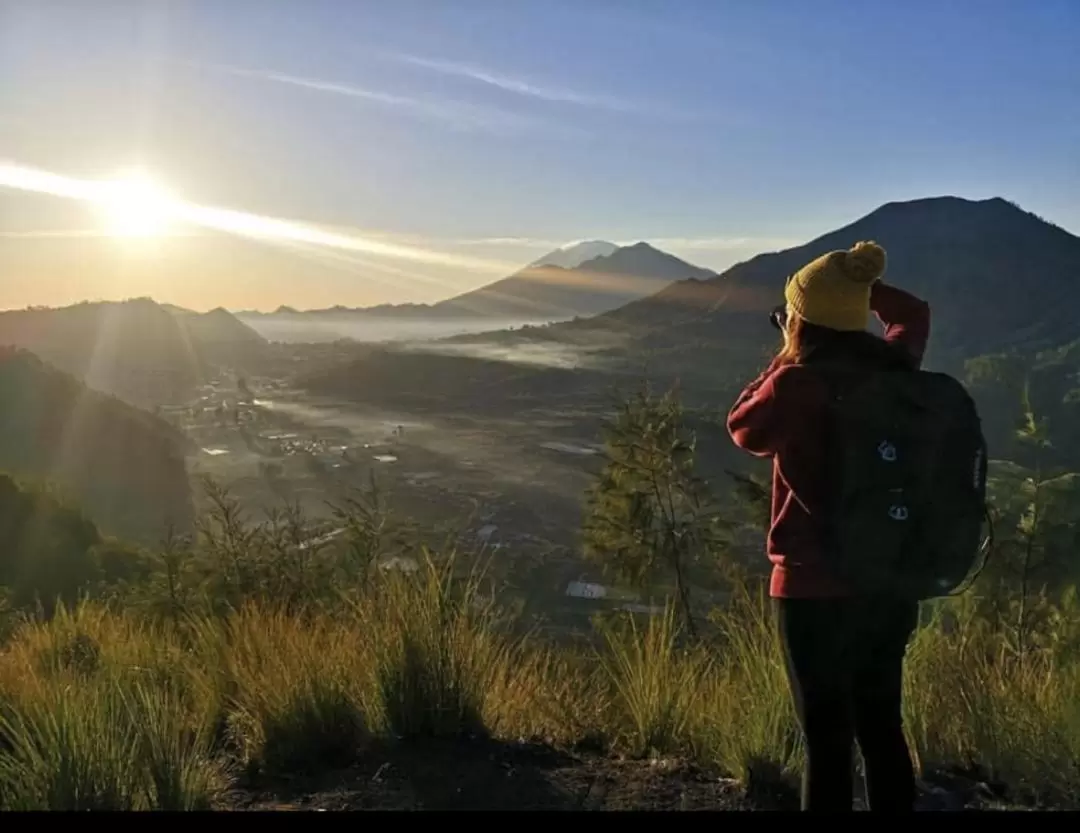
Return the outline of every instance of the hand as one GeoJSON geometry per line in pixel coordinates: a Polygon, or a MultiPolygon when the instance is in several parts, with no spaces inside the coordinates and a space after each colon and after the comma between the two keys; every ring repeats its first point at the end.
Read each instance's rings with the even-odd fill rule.
{"type": "Polygon", "coordinates": [[[888,292],[888,287],[883,280],[878,279],[871,287],[869,298],[869,303],[871,311],[876,311],[876,302],[879,297],[881,288],[885,287],[888,292]]]}

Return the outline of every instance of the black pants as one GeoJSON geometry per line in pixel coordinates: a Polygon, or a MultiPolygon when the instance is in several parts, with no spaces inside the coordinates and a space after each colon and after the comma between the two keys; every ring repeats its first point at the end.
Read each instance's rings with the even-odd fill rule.
{"type": "Polygon", "coordinates": [[[918,622],[918,605],[886,599],[845,599],[831,600],[777,599],[780,634],[797,715],[804,735],[807,755],[802,788],[802,810],[851,812],[853,805],[853,743],[858,741],[865,767],[867,796],[871,811],[904,812],[914,810],[915,782],[912,761],[903,732],[901,706],[903,661],[907,644],[918,622]]]}

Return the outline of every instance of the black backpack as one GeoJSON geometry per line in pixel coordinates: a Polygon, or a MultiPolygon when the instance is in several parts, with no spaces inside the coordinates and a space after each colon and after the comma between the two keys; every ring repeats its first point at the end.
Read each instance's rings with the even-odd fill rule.
{"type": "Polygon", "coordinates": [[[991,538],[984,536],[984,522],[990,522],[986,501],[987,447],[975,403],[961,383],[949,375],[913,369],[857,369],[834,366],[819,368],[831,391],[828,427],[828,489],[824,522],[826,558],[838,578],[859,594],[886,595],[911,600],[923,600],[953,594],[968,579],[972,580],[985,562],[991,538]]]}

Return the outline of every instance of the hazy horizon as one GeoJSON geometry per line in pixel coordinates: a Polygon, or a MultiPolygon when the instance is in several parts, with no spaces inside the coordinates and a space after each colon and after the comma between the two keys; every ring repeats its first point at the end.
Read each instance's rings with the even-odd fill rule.
{"type": "Polygon", "coordinates": [[[190,309],[272,310],[434,303],[503,278],[547,252],[579,240],[646,241],[688,262],[718,272],[760,253],[807,242],[891,202],[947,195],[976,200],[1000,195],[1076,234],[1080,227],[1079,55],[1073,47],[1080,6],[1061,0],[1025,7],[993,0],[948,4],[821,4],[685,2],[674,8],[643,2],[470,3],[462,7],[417,0],[280,2],[11,2],[0,0],[0,69],[5,99],[0,132],[0,310],[146,296],[190,309]],[[843,45],[822,61],[822,41],[843,45]]]}

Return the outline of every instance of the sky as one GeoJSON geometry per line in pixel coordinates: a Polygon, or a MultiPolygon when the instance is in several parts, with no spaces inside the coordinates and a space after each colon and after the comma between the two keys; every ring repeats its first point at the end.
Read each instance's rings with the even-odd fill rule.
{"type": "Polygon", "coordinates": [[[950,194],[975,199],[1003,196],[1075,233],[1080,233],[1080,1],[818,0],[392,0],[0,0],[0,309],[142,295],[192,308],[263,309],[435,301],[492,281],[561,245],[585,239],[652,243],[695,264],[719,270],[759,253],[794,246],[857,219],[886,202],[950,194]],[[128,205],[119,223],[96,201],[72,199],[69,186],[43,194],[30,169],[74,182],[109,179],[137,170],[184,204],[288,222],[279,225],[236,222],[224,229],[213,211],[193,211],[142,238],[115,233],[150,215],[154,203],[128,205]]]}

